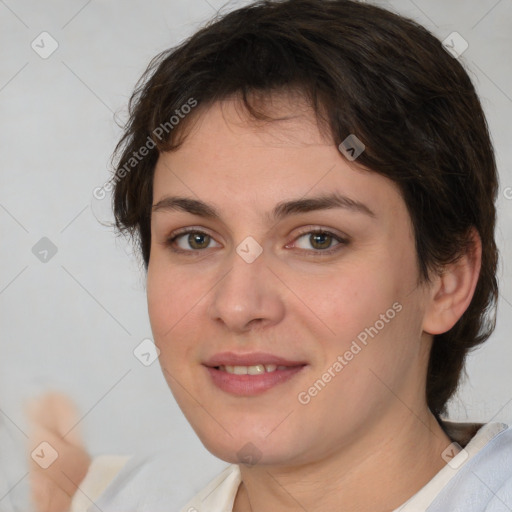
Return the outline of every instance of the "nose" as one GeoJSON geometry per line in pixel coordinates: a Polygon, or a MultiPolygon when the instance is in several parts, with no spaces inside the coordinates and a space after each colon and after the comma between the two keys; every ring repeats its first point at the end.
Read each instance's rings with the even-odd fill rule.
{"type": "Polygon", "coordinates": [[[241,333],[249,331],[254,328],[264,328],[279,323],[284,316],[285,308],[282,295],[284,292],[282,284],[268,267],[268,263],[264,252],[255,260],[251,263],[247,262],[235,252],[230,260],[230,269],[224,272],[224,276],[213,290],[209,307],[209,315],[213,321],[224,325],[226,329],[241,333]]]}

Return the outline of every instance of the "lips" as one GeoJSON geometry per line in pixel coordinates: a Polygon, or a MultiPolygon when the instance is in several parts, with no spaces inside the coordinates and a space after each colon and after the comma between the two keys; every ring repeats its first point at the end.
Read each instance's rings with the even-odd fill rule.
{"type": "Polygon", "coordinates": [[[289,367],[303,366],[308,363],[304,361],[296,360],[289,360],[282,357],[267,353],[259,352],[255,352],[244,354],[229,352],[223,352],[215,355],[203,364],[212,368],[216,368],[222,366],[243,366],[268,365],[284,366],[289,367]]]}
{"type": "Polygon", "coordinates": [[[239,354],[232,352],[223,352],[216,355],[203,364],[209,375],[212,383],[223,391],[233,395],[249,397],[261,394],[292,379],[297,375],[301,374],[308,363],[297,360],[291,360],[268,353],[256,352],[244,354],[239,354]]]}

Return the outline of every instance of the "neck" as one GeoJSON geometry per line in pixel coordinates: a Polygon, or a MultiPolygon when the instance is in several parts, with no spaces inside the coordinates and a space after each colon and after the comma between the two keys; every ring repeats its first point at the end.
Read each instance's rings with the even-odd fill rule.
{"type": "Polygon", "coordinates": [[[265,512],[269,510],[279,510],[283,512],[295,512],[305,510],[322,510],[326,512],[339,512],[342,503],[343,510],[377,512],[390,512],[399,507],[426,484],[446,464],[440,455],[451,442],[430,411],[426,409],[421,415],[411,414],[409,410],[404,411],[403,417],[391,424],[384,422],[349,445],[334,451],[327,457],[301,466],[240,466],[242,481],[234,503],[233,512],[265,512]]]}

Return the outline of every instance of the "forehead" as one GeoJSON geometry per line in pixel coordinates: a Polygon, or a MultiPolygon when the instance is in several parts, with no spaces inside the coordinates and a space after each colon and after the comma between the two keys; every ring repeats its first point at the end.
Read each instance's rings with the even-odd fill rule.
{"type": "Polygon", "coordinates": [[[250,113],[239,95],[196,108],[191,115],[191,122],[184,131],[187,133],[187,145],[192,148],[197,144],[215,144],[220,140],[224,142],[237,140],[241,143],[245,143],[270,147],[281,147],[286,146],[297,147],[312,145],[330,145],[334,144],[329,128],[325,123],[319,124],[316,114],[303,94],[299,92],[290,91],[289,93],[279,92],[256,96],[252,95],[248,99],[250,106],[260,115],[269,117],[264,119],[257,117],[250,113]]]}
{"type": "Polygon", "coordinates": [[[342,156],[332,138],[318,123],[314,112],[302,98],[293,96],[273,96],[263,105],[273,121],[262,121],[251,118],[237,99],[225,100],[196,111],[183,143],[177,150],[160,154],[155,171],[153,205],[169,194],[192,197],[216,204],[220,212],[225,204],[268,211],[284,199],[294,199],[336,193],[371,204],[373,211],[401,213],[405,207],[397,185],[387,178],[347,160],[342,156]]]}

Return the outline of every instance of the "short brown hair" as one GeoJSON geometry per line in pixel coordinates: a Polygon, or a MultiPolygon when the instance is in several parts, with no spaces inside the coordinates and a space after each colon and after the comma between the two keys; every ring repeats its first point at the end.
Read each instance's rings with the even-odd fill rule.
{"type": "Polygon", "coordinates": [[[471,304],[453,328],[434,337],[427,375],[427,404],[436,417],[446,412],[446,404],[457,388],[467,352],[488,338],[495,328],[495,307],[498,295],[496,274],[498,253],[494,238],[496,217],[495,204],[498,186],[495,158],[482,107],[470,79],[460,62],[449,54],[429,31],[411,20],[372,5],[349,0],[286,0],[282,1],[260,1],[218,17],[176,48],[169,49],[153,59],[137,86],[129,105],[130,118],[115,153],[117,157],[113,203],[117,229],[132,235],[138,243],[146,268],[150,257],[150,227],[153,175],[159,152],[177,149],[185,137],[185,127],[196,112],[171,127],[169,119],[192,98],[202,107],[233,96],[239,97],[252,117],[270,120],[250,99],[276,91],[299,90],[309,100],[317,116],[337,144],[353,133],[367,146],[356,162],[394,181],[401,191],[414,226],[420,281],[429,281],[430,271],[438,271],[471,249],[470,228],[475,227],[482,241],[482,267],[471,304]],[[126,172],[129,160],[144,144],[152,149],[126,172]],[[166,137],[160,136],[165,125],[166,137]]]}

